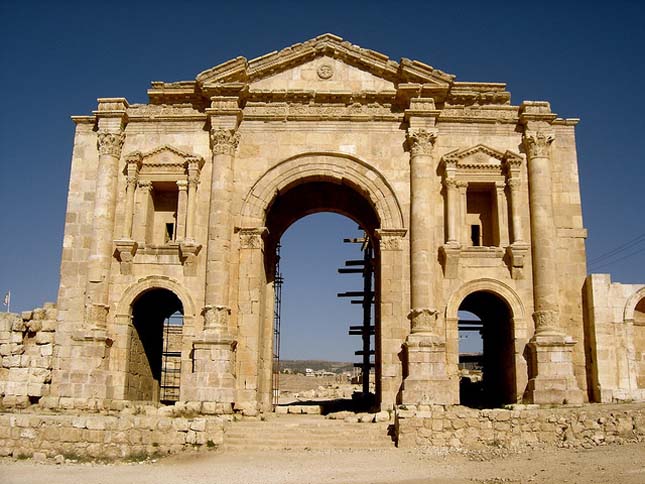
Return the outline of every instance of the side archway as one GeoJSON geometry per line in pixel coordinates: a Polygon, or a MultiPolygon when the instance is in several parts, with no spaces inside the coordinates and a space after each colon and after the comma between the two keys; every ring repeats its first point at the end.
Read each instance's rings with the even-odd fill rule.
{"type": "Polygon", "coordinates": [[[628,351],[630,380],[632,380],[639,391],[645,390],[645,287],[642,287],[628,298],[624,311],[624,320],[627,339],[627,345],[628,351]]]}
{"type": "Polygon", "coordinates": [[[460,378],[460,400],[462,404],[480,407],[494,407],[509,403],[520,402],[528,380],[527,364],[523,354],[528,340],[528,330],[523,303],[515,291],[507,285],[494,279],[483,278],[468,282],[451,295],[446,310],[446,318],[448,341],[448,357],[460,378]],[[472,334],[468,332],[480,333],[482,349],[464,348],[463,354],[460,350],[460,334],[472,334]],[[466,311],[477,318],[460,320],[460,311],[466,311]]]}
{"type": "Polygon", "coordinates": [[[114,321],[114,332],[115,333],[113,367],[116,371],[114,383],[115,394],[126,400],[139,400],[166,403],[172,403],[180,399],[181,384],[191,372],[190,335],[194,333],[194,325],[196,318],[194,302],[187,292],[179,283],[165,276],[149,276],[138,281],[127,288],[117,306],[114,321]]]}

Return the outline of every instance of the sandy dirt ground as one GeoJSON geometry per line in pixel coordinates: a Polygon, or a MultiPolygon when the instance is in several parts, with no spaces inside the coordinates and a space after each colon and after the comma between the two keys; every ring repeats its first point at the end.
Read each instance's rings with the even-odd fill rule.
{"type": "Polygon", "coordinates": [[[506,453],[489,451],[478,453],[443,453],[436,451],[392,449],[372,451],[301,451],[233,452],[214,451],[173,456],[153,462],[109,464],[67,464],[41,463],[8,459],[0,459],[0,484],[44,483],[49,484],[160,484],[265,484],[269,483],[292,484],[326,484],[330,483],[363,484],[373,483],[412,484],[473,484],[528,483],[645,484],[645,443],[598,447],[588,450],[559,449],[535,450],[519,453],[506,453]]]}

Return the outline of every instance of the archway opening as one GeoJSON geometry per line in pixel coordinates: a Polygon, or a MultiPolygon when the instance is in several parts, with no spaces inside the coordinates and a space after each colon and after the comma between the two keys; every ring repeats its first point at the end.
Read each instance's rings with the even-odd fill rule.
{"type": "Polygon", "coordinates": [[[460,404],[477,408],[493,408],[516,402],[516,375],[513,340],[513,328],[511,312],[506,302],[495,294],[485,291],[477,291],[467,296],[462,302],[459,308],[459,322],[460,352],[459,359],[461,375],[460,386],[460,404]]]}
{"type": "Polygon", "coordinates": [[[174,293],[166,289],[154,288],[143,293],[136,298],[131,307],[131,323],[129,327],[128,354],[126,380],[126,399],[149,401],[171,404],[179,400],[184,305],[174,293]]]}
{"type": "Polygon", "coordinates": [[[280,330],[273,343],[274,362],[273,405],[308,404],[319,407],[322,413],[344,410],[366,410],[377,406],[379,389],[378,306],[378,251],[375,247],[374,233],[379,221],[370,203],[352,187],[342,184],[318,180],[310,180],[278,194],[267,213],[266,224],[269,234],[266,242],[265,261],[268,282],[275,282],[276,248],[280,246],[280,270],[284,283],[281,292],[282,306],[274,308],[274,317],[279,309],[281,318],[274,318],[274,331],[280,330]],[[362,269],[349,273],[338,273],[348,259],[353,261],[349,267],[362,269]],[[364,353],[368,345],[368,369],[365,374],[356,365],[365,364],[364,353]],[[369,266],[369,289],[365,290],[363,268],[369,266]],[[339,293],[354,294],[349,298],[338,298],[339,293]],[[366,259],[364,249],[369,246],[371,251],[366,259]],[[365,331],[357,331],[356,326],[364,326],[365,331]]]}
{"type": "Polygon", "coordinates": [[[645,388],[645,296],[637,304],[634,311],[634,343],[637,371],[637,384],[638,388],[645,388]]]}

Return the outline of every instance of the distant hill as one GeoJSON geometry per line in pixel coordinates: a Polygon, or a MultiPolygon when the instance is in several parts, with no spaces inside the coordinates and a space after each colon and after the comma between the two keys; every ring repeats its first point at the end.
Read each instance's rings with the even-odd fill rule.
{"type": "Polygon", "coordinates": [[[321,370],[325,370],[337,373],[341,373],[347,371],[353,371],[353,363],[349,362],[339,362],[320,360],[280,360],[280,367],[282,372],[286,368],[290,368],[293,372],[304,373],[306,368],[309,368],[315,371],[321,370]]]}

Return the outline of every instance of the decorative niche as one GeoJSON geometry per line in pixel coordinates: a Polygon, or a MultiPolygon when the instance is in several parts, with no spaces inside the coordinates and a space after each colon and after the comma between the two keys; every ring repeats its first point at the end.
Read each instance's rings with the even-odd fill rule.
{"type": "Polygon", "coordinates": [[[457,278],[460,260],[472,259],[469,265],[485,267],[497,266],[504,258],[514,278],[521,278],[528,246],[524,241],[520,212],[520,195],[522,156],[509,151],[501,152],[479,143],[474,147],[452,151],[442,157],[445,210],[445,244],[439,249],[446,278],[457,278]]]}
{"type": "Polygon", "coordinates": [[[201,170],[204,164],[203,158],[187,153],[168,145],[164,145],[148,153],[134,152],[127,156],[124,174],[127,180],[126,187],[124,215],[120,239],[115,240],[115,255],[121,263],[121,272],[126,274],[131,272],[131,266],[136,254],[154,256],[154,261],[167,263],[174,260],[184,265],[185,274],[190,275],[194,273],[194,261],[202,246],[194,240],[196,196],[201,170]]]}

